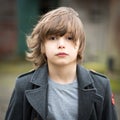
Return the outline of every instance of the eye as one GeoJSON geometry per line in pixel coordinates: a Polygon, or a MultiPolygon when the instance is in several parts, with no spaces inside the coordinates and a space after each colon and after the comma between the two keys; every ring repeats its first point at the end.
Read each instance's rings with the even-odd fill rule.
{"type": "Polygon", "coordinates": [[[73,37],[72,36],[68,36],[67,39],[69,40],[73,40],[73,37]]]}
{"type": "Polygon", "coordinates": [[[56,40],[58,38],[56,36],[52,35],[48,37],[48,40],[56,40]]]}

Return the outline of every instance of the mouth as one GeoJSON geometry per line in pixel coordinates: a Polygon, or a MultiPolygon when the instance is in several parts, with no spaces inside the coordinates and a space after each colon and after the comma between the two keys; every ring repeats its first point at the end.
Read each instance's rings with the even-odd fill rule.
{"type": "Polygon", "coordinates": [[[67,53],[61,52],[59,53],[57,53],[56,56],[64,57],[68,55],[67,53]]]}

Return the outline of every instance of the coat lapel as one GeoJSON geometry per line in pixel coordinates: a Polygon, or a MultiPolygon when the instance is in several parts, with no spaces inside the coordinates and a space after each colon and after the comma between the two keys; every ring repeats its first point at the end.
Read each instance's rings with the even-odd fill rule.
{"type": "Polygon", "coordinates": [[[79,115],[78,116],[80,120],[82,119],[83,120],[90,120],[88,118],[90,117],[92,110],[93,100],[94,94],[94,90],[88,91],[81,91],[80,89],[79,93],[79,97],[80,95],[79,100],[79,115]]]}
{"type": "Polygon", "coordinates": [[[101,102],[102,100],[101,96],[97,95],[96,90],[96,88],[94,86],[93,79],[92,79],[90,74],[89,71],[80,66],[78,66],[77,69],[77,76],[79,88],[79,113],[78,118],[79,116],[78,120],[89,120],[90,116],[92,112],[94,103],[101,102]]]}
{"type": "Polygon", "coordinates": [[[31,83],[35,85],[33,86],[37,87],[30,90],[26,90],[25,93],[28,100],[31,105],[40,115],[43,119],[44,120],[46,119],[47,113],[47,89],[48,87],[47,82],[48,84],[47,79],[48,72],[47,74],[48,69],[47,71],[47,67],[46,65],[44,66],[43,67],[36,70],[34,74],[32,80],[31,78],[31,83]]]}

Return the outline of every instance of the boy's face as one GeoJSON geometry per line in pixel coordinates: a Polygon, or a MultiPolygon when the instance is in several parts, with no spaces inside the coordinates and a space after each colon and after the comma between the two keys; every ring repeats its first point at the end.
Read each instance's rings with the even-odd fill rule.
{"type": "Polygon", "coordinates": [[[79,44],[80,44],[78,39],[75,44],[73,38],[71,35],[72,34],[67,33],[63,36],[49,35],[46,39],[44,45],[44,51],[46,55],[48,64],[60,65],[64,65],[75,64],[77,63],[77,58],[79,46],[79,44]]]}

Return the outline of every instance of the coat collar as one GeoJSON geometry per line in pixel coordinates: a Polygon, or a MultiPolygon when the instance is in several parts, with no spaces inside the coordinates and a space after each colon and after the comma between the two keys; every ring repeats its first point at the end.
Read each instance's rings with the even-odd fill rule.
{"type": "MultiPolygon", "coordinates": [[[[42,86],[47,84],[48,72],[48,67],[46,63],[45,65],[37,69],[34,74],[31,80],[31,84],[32,83],[38,86],[42,86]]],[[[87,70],[83,67],[79,65],[77,65],[77,77],[79,84],[80,89],[83,89],[90,84],[94,83],[93,82],[93,81],[90,74],[88,70],[87,70]]]]}
{"type": "Polygon", "coordinates": [[[35,85],[39,86],[43,86],[47,84],[48,82],[47,83],[48,75],[48,67],[46,63],[45,65],[44,65],[36,70],[33,75],[33,77],[32,77],[30,82],[35,85]]]}
{"type": "Polygon", "coordinates": [[[84,66],[77,65],[77,76],[79,87],[81,90],[88,86],[89,85],[93,83],[93,79],[92,79],[90,74],[88,70],[83,67],[84,66]]]}
{"type": "MultiPolygon", "coordinates": [[[[31,80],[31,83],[38,87],[30,90],[26,90],[25,93],[28,100],[31,105],[40,115],[43,119],[44,120],[46,119],[47,115],[47,92],[48,84],[47,80],[48,76],[48,69],[47,65],[45,65],[39,68],[35,71],[33,76],[31,80]]],[[[77,76],[79,88],[79,115],[78,115],[80,119],[88,120],[88,116],[89,117],[92,110],[92,106],[94,101],[96,100],[98,101],[100,99],[98,95],[96,93],[96,89],[94,87],[89,89],[85,89],[90,85],[93,84],[93,79],[92,79],[90,74],[88,70],[87,70],[83,67],[79,65],[77,65],[77,76]]]]}

